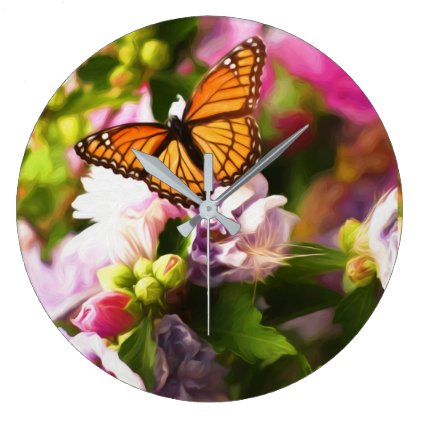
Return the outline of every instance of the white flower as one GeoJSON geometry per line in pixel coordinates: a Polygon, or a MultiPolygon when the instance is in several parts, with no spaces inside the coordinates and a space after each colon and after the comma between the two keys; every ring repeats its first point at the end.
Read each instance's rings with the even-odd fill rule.
{"type": "MultiPolygon", "coordinates": [[[[283,263],[286,257],[286,244],[289,240],[292,231],[298,220],[298,216],[281,208],[288,200],[282,195],[272,195],[267,197],[268,189],[268,182],[262,174],[258,174],[226,199],[221,205],[220,209],[223,214],[237,221],[241,224],[240,232],[234,236],[229,236],[219,222],[211,222],[211,235],[212,239],[210,252],[211,270],[211,282],[213,286],[223,281],[239,281],[252,282],[264,279],[283,263]]],[[[205,228],[203,224],[196,229],[196,235],[190,249],[190,269],[189,276],[191,280],[202,285],[206,279],[206,237],[205,228]]],[[[214,197],[218,197],[226,188],[218,187],[214,193],[214,197]]]]}
{"type": "Polygon", "coordinates": [[[75,238],[71,235],[66,236],[53,250],[50,263],[42,262],[41,255],[42,244],[34,231],[26,221],[20,220],[18,224],[18,231],[22,254],[30,280],[42,305],[53,320],[61,319],[86,299],[100,291],[100,287],[96,275],[97,270],[108,263],[105,257],[98,254],[88,253],[88,255],[79,257],[73,244],[75,238]]]}
{"type": "Polygon", "coordinates": [[[398,251],[400,232],[400,220],[398,216],[398,189],[396,188],[385,194],[381,197],[358,229],[355,244],[353,248],[354,252],[359,255],[366,255],[373,258],[376,263],[377,269],[377,275],[384,289],[387,285],[392,272],[398,251]]]}
{"type": "Polygon", "coordinates": [[[114,173],[110,170],[92,166],[88,176],[81,179],[86,192],[76,198],[72,205],[75,209],[74,218],[85,219],[91,219],[95,223],[74,238],[80,254],[85,255],[88,248],[99,254],[105,254],[111,261],[123,263],[131,267],[139,257],[155,259],[159,236],[169,218],[183,217],[185,213],[184,209],[173,205],[165,199],[160,199],[156,193],[152,193],[144,182],[128,179],[114,173]]]}
{"type": "Polygon", "coordinates": [[[378,276],[384,288],[387,286],[398,252],[400,232],[398,214],[398,192],[396,188],[383,196],[376,205],[367,223],[369,228],[369,247],[378,266],[378,276]]]}

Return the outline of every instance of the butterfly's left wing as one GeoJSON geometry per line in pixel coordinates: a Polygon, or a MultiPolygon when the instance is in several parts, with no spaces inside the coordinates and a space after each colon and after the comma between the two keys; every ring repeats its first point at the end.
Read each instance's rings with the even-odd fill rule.
{"type": "Polygon", "coordinates": [[[251,113],[257,105],[261,84],[260,80],[265,60],[265,45],[259,37],[251,37],[236,47],[220,60],[207,74],[194,91],[185,109],[183,119],[186,124],[191,125],[206,121],[215,120],[222,118],[230,118],[245,116],[251,113]]]}
{"type": "Polygon", "coordinates": [[[146,172],[133,153],[131,148],[153,155],[160,155],[162,150],[164,149],[169,141],[170,133],[167,127],[160,124],[152,123],[141,123],[137,124],[127,124],[113,127],[93,134],[79,141],[75,146],[76,153],[84,160],[90,164],[109,168],[115,173],[131,179],[144,180],[147,176],[146,172]]]}

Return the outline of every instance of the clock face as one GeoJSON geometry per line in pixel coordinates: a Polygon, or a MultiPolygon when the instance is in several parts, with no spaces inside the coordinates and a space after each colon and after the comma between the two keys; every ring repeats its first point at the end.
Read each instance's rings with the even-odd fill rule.
{"type": "Polygon", "coordinates": [[[162,396],[190,401],[228,401],[253,397],[283,388],[309,375],[342,350],[366,323],[386,288],[397,255],[402,217],[398,168],[387,133],[373,106],[353,80],[334,62],[310,44],[283,31],[252,21],[221,17],[196,17],[163,22],[125,35],[93,55],[70,75],[49,101],[34,128],[24,156],[19,180],[17,223],[22,254],[31,283],[46,312],[69,342],[97,366],[125,383],[162,396]]]}

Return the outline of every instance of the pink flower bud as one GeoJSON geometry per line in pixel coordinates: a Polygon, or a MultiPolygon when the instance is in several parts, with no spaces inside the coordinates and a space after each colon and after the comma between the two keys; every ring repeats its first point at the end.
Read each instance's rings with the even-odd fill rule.
{"type": "Polygon", "coordinates": [[[129,330],[133,325],[136,319],[135,315],[128,310],[128,306],[133,298],[129,295],[118,292],[102,292],[92,297],[84,302],[77,316],[71,319],[72,323],[84,332],[95,332],[102,337],[112,337],[129,330]]]}

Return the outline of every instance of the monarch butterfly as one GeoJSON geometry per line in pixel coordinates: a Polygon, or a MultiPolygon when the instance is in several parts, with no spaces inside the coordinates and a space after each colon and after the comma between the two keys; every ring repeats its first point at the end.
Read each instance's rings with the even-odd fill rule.
{"type": "Polygon", "coordinates": [[[261,152],[261,143],[259,129],[251,113],[256,107],[259,97],[262,72],[265,60],[265,46],[261,39],[255,36],[246,40],[234,48],[215,65],[208,72],[194,90],[187,105],[179,95],[177,101],[171,105],[166,125],[157,123],[136,123],[124,124],[101,131],[86,137],[75,145],[76,153],[88,163],[105,167],[122,176],[145,181],[151,190],[175,204],[180,204],[187,207],[195,204],[167,185],[147,173],[132,152],[132,148],[156,156],[197,194],[203,198],[203,153],[214,153],[214,177],[224,186],[230,185],[253,165],[259,159],[261,152]]]}

